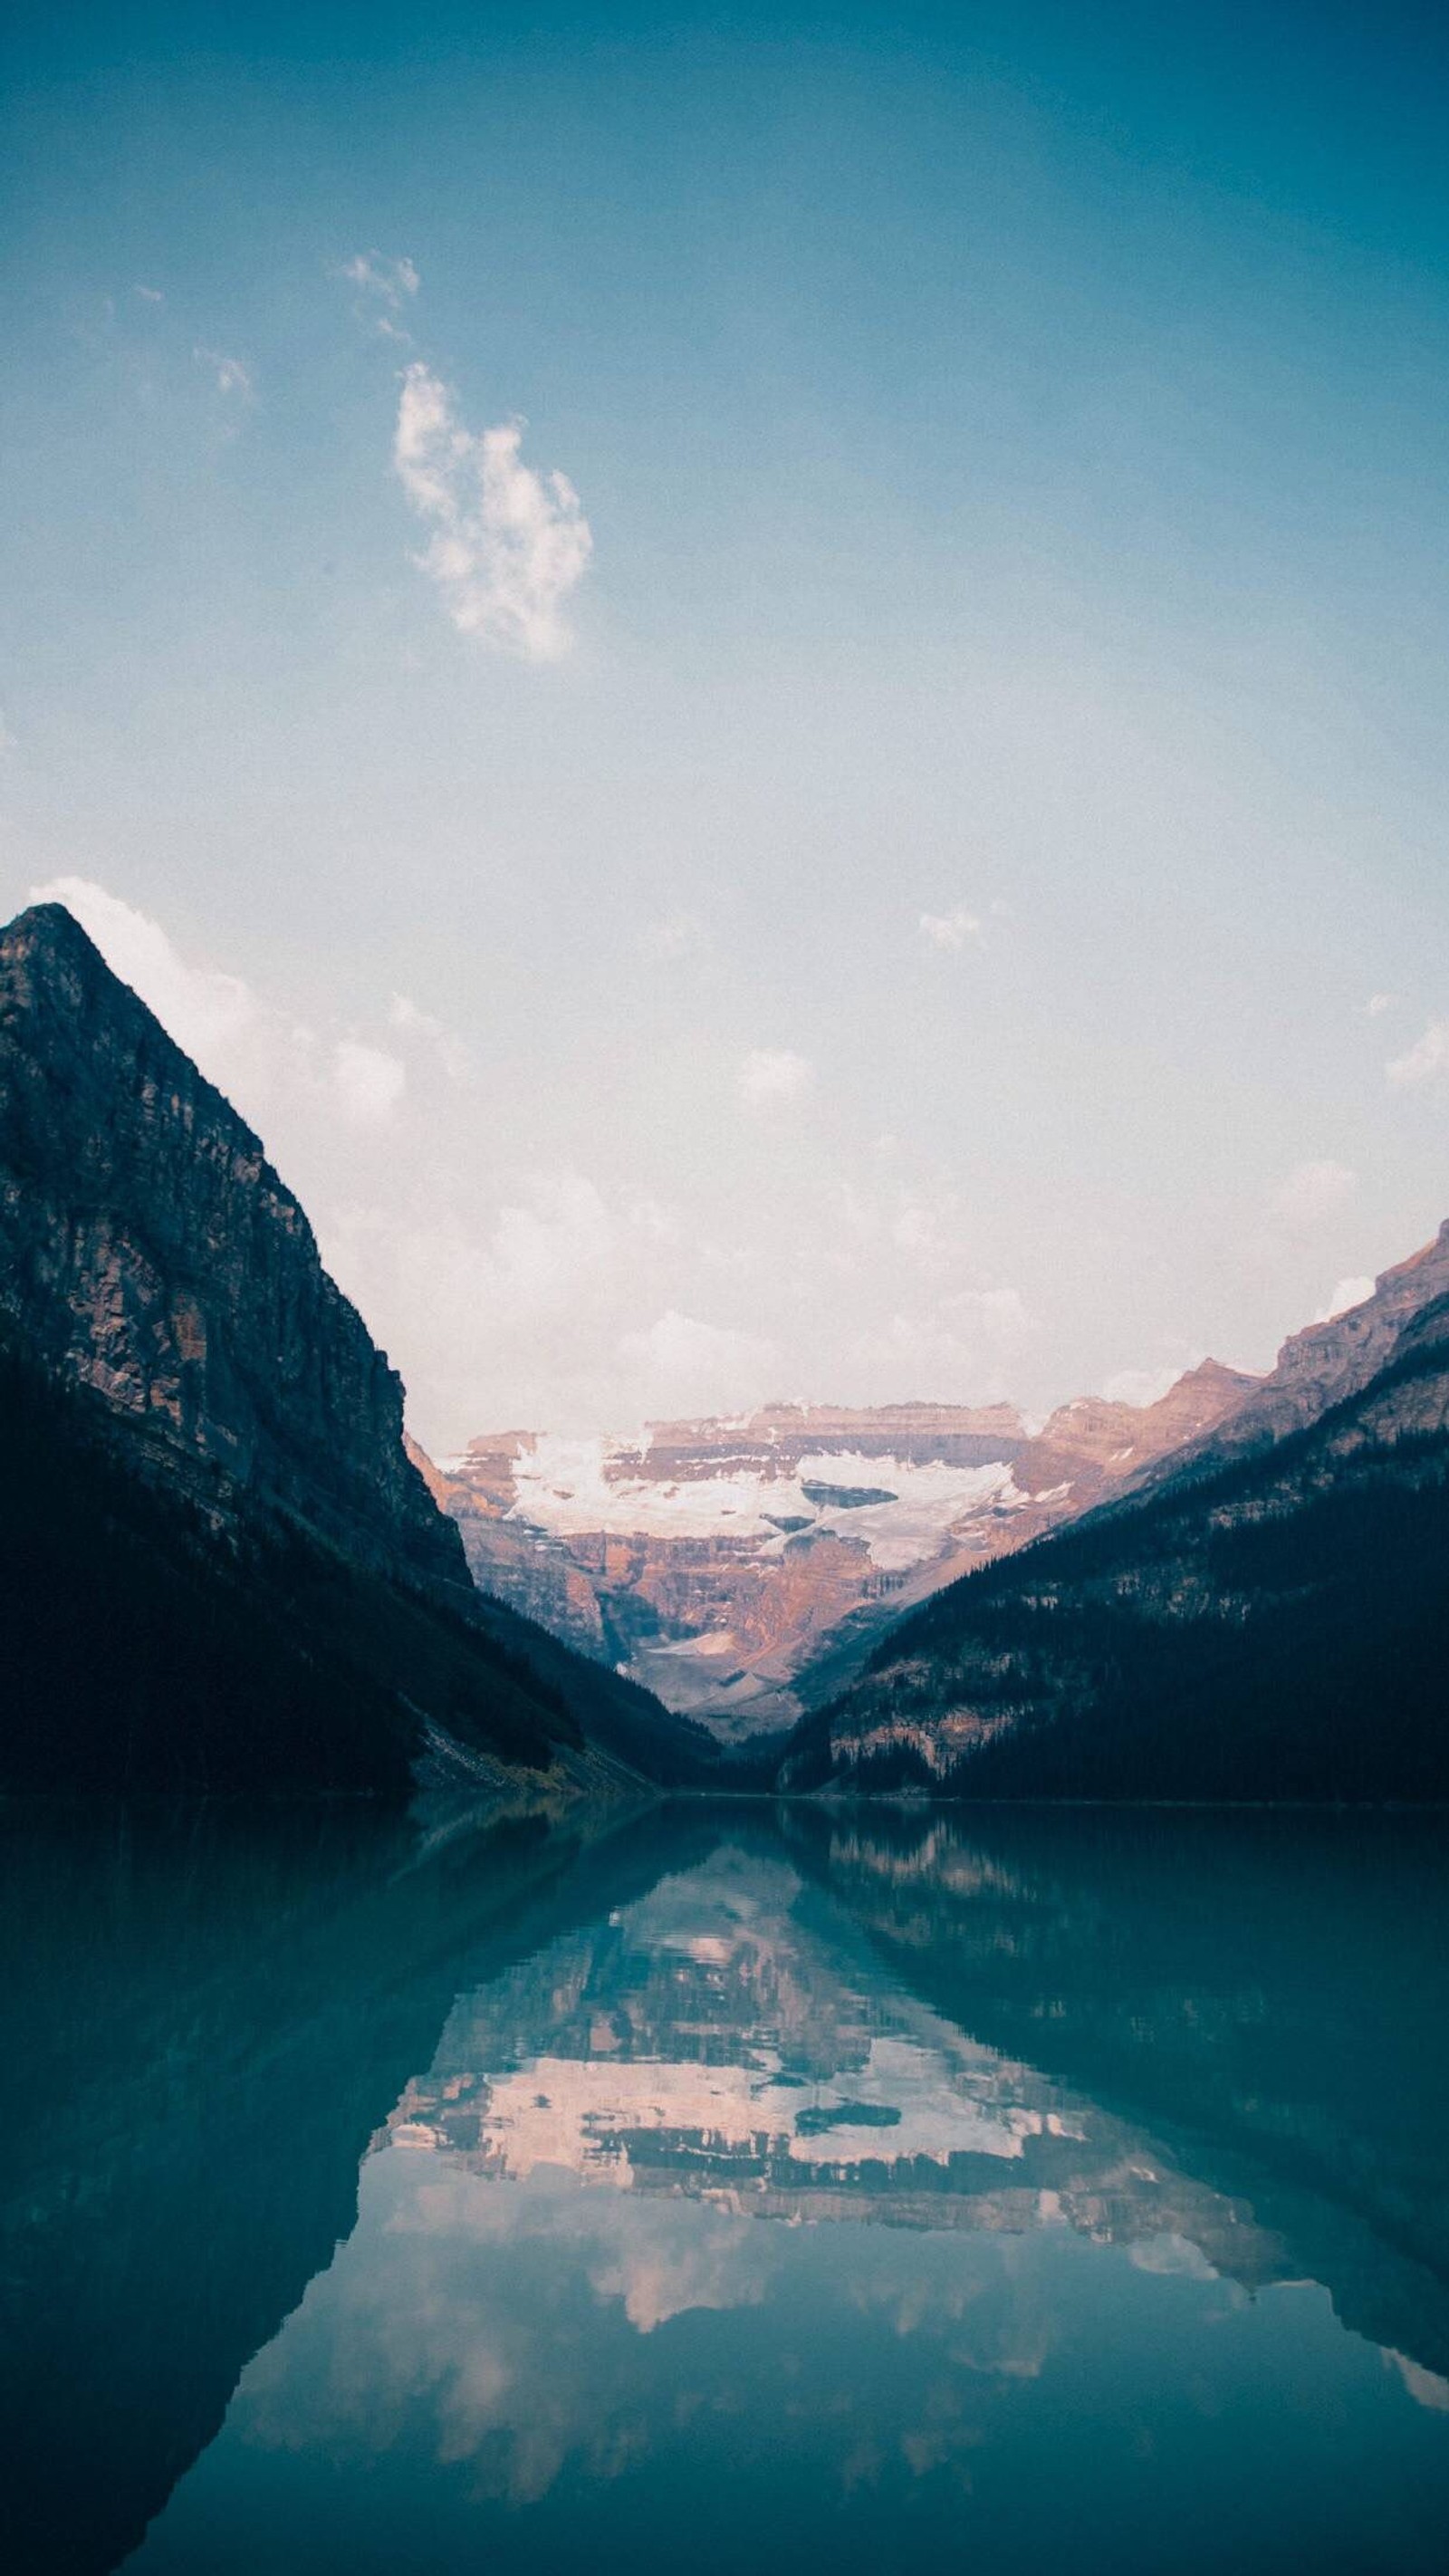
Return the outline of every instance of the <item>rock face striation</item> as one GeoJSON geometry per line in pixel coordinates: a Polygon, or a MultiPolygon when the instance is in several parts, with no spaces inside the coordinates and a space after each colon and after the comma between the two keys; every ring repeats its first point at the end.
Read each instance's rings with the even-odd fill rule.
{"type": "Polygon", "coordinates": [[[1331,1319],[1305,1328],[1284,1341],[1271,1374],[1246,1386],[1241,1400],[1221,1419],[1188,1440],[1178,1454],[1155,1464],[1134,1480],[1146,1489],[1184,1470],[1207,1472],[1270,1447],[1292,1433],[1309,1427],[1362,1390],[1428,1330],[1434,1330],[1438,1301],[1449,1296],[1449,1224],[1447,1220],[1430,1243],[1379,1276],[1371,1296],[1331,1319]]]}
{"type": "Polygon", "coordinates": [[[437,1500],[456,1518],[476,1581],[585,1652],[615,1663],[728,1740],[790,1725],[814,1698],[838,1688],[890,1622],[948,1582],[1094,1507],[1156,1460],[1217,1426],[1257,1383],[1209,1360],[1147,1409],[1088,1397],[1031,1426],[1015,1408],[906,1404],[870,1409],[772,1405],[746,1417],[653,1423],[641,1441],[569,1440],[515,1430],[476,1438],[462,1456],[437,1467],[415,1452],[437,1500]]]}
{"type": "Polygon", "coordinates": [[[92,1392],[146,1443],[154,1468],[222,1512],[242,1498],[276,1507],[360,1561],[467,1591],[466,1563],[454,1529],[437,1511],[402,1445],[403,1384],[321,1264],[311,1227],[250,1129],[109,967],[65,908],[50,903],[25,912],[0,937],[0,1306],[47,1372],[92,1392]]]}
{"type": "Polygon", "coordinates": [[[310,1225],[250,1129],[105,962],[64,908],[45,904],[0,932],[0,1632],[6,1638],[7,1694],[0,1726],[0,1788],[324,1788],[408,1790],[418,1776],[514,1791],[524,1770],[565,1789],[619,1784],[620,1771],[679,1779],[699,1757],[691,1731],[641,1692],[475,1592],[456,1525],[438,1510],[403,1443],[401,1382],[321,1263],[310,1225]]]}
{"type": "Polygon", "coordinates": [[[1385,1274],[1361,1307],[1291,1338],[1273,1371],[1216,1425],[1076,1525],[944,1592],[882,1640],[858,1679],[800,1725],[779,1778],[782,1788],[920,1789],[978,1797],[1443,1799],[1449,1786],[1449,1227],[1425,1250],[1385,1274]]]}

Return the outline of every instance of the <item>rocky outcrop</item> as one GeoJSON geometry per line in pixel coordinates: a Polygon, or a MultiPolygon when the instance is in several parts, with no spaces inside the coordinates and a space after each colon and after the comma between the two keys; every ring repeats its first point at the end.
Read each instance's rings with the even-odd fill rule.
{"type": "Polygon", "coordinates": [[[466,1591],[466,1569],[455,1529],[435,1508],[402,1446],[403,1385],[323,1266],[306,1215],[266,1159],[260,1140],[175,1044],[61,905],[45,904],[23,914],[0,935],[0,1306],[34,1358],[61,1379],[88,1389],[143,1439],[153,1468],[224,1513],[240,1498],[273,1506],[360,1560],[466,1591]]]}
{"type": "Polygon", "coordinates": [[[859,1679],[799,1729],[780,1779],[782,1787],[922,1788],[969,1796],[1372,1799],[1442,1799],[1449,1783],[1449,1293],[1444,1232],[1424,1254],[1388,1273],[1361,1309],[1291,1340],[1274,1372],[1209,1434],[1078,1525],[940,1595],[881,1643],[859,1679]]]}
{"type": "Polygon", "coordinates": [[[690,1731],[642,1692],[475,1591],[455,1523],[438,1508],[402,1440],[402,1384],[322,1265],[308,1221],[248,1128],[59,906],[42,905],[0,932],[0,1436],[8,1472],[0,1488],[0,1624],[8,1667],[0,1729],[0,1789],[223,1790],[302,1787],[406,1793],[416,1779],[510,1794],[520,1765],[569,1790],[639,1788],[639,1773],[678,1780],[699,1755],[690,1731]]]}
{"type": "Polygon", "coordinates": [[[584,1651],[621,1667],[728,1740],[786,1726],[861,1663],[888,1624],[952,1580],[1094,1507],[1154,1460],[1222,1420],[1256,1383],[1209,1360],[1147,1409],[1088,1397],[1032,1427],[1015,1408],[906,1404],[869,1409],[772,1405],[746,1417],[656,1423],[639,1442],[569,1441],[515,1431],[482,1436],[441,1469],[415,1453],[435,1497],[458,1521],[475,1581],[584,1651]]]}
{"type": "Polygon", "coordinates": [[[1161,1484],[1166,1475],[1189,1469],[1207,1472],[1233,1459],[1266,1449],[1293,1432],[1309,1426],[1358,1393],[1397,1358],[1409,1337],[1421,1336],[1440,1299],[1449,1296],[1449,1223],[1447,1219],[1433,1240],[1403,1262],[1380,1274],[1372,1294],[1352,1309],[1301,1330],[1283,1343],[1272,1371],[1263,1380],[1249,1385],[1223,1419],[1199,1427],[1177,1456],[1143,1476],[1144,1484],[1161,1484]]]}

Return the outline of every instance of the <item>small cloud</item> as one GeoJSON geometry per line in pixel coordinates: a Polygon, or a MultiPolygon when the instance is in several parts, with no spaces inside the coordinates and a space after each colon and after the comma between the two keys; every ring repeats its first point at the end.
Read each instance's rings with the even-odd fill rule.
{"type": "Polygon", "coordinates": [[[671,962],[703,952],[710,944],[710,933],[697,914],[677,909],[645,927],[640,943],[647,954],[663,962],[671,962]]]}
{"type": "Polygon", "coordinates": [[[405,370],[394,444],[394,467],[415,510],[436,529],[418,564],[436,584],[457,630],[531,662],[559,659],[573,641],[561,607],[582,578],[592,554],[592,536],[576,490],[557,470],[542,477],[520,461],[523,424],[517,420],[473,434],[458,420],[450,393],[419,361],[405,370]]]}
{"type": "Polygon", "coordinates": [[[752,1050],[742,1060],[737,1071],[737,1087],[742,1100],[756,1106],[800,1097],[812,1086],[815,1071],[808,1059],[791,1050],[752,1050]]]}
{"type": "Polygon", "coordinates": [[[1372,1277],[1358,1276],[1341,1279],[1336,1285],[1327,1303],[1314,1318],[1315,1322],[1326,1323],[1364,1303],[1374,1292],[1376,1283],[1372,1277]]]}
{"type": "Polygon", "coordinates": [[[441,1020],[420,1008],[410,997],[401,994],[392,996],[388,1014],[389,1025],[400,1033],[431,1045],[449,1079],[456,1081],[466,1080],[472,1069],[472,1053],[466,1043],[448,1030],[441,1020]]]}
{"type": "Polygon", "coordinates": [[[1417,1042],[1407,1052],[1387,1063],[1386,1074],[1389,1081],[1401,1088],[1415,1087],[1432,1079],[1449,1067],[1449,1021],[1432,1021],[1417,1042]]]}
{"type": "Polygon", "coordinates": [[[981,939],[983,925],[979,917],[963,905],[945,914],[922,913],[919,918],[919,932],[929,944],[941,951],[961,951],[969,942],[981,939]]]}
{"type": "Polygon", "coordinates": [[[193,361],[213,371],[217,389],[225,396],[234,396],[245,404],[252,404],[256,398],[254,378],[251,369],[245,361],[208,347],[198,346],[193,349],[193,361]]]}
{"type": "Polygon", "coordinates": [[[406,1086],[406,1064],[398,1057],[359,1041],[342,1039],[333,1048],[332,1067],[334,1085],[339,1104],[349,1121],[360,1126],[385,1125],[391,1122],[406,1086]]]}
{"type": "Polygon", "coordinates": [[[1007,1395],[1006,1373],[1036,1329],[1020,1292],[1010,1287],[989,1287],[935,1295],[926,1306],[904,1307],[855,1339],[850,1355],[856,1373],[872,1391],[868,1401],[923,1399],[976,1402],[999,1400],[1007,1395]]]}
{"type": "Polygon", "coordinates": [[[379,298],[394,310],[402,309],[407,300],[417,296],[420,284],[420,274],[410,258],[389,259],[374,250],[342,263],[336,273],[363,293],[379,298]]]}
{"type": "Polygon", "coordinates": [[[1401,1004],[1403,997],[1397,993],[1380,991],[1371,994],[1363,1006],[1364,1014],[1371,1018],[1378,1018],[1401,1004]]]}
{"type": "Polygon", "coordinates": [[[1357,1175],[1337,1160],[1309,1160],[1293,1168],[1272,1198],[1272,1213],[1290,1229],[1313,1228],[1343,1207],[1357,1186],[1357,1175]]]}
{"type": "Polygon", "coordinates": [[[136,296],[147,303],[158,306],[165,304],[165,297],[163,292],[145,284],[137,283],[133,290],[136,296]]]}
{"type": "Polygon", "coordinates": [[[645,1330],[624,1334],[619,1345],[620,1358],[641,1373],[646,1393],[657,1388],[659,1400],[691,1410],[734,1410],[761,1401],[777,1357],[773,1344],[748,1334],[715,1326],[670,1308],[645,1330]]]}
{"type": "Polygon", "coordinates": [[[595,1185],[580,1174],[536,1174],[526,1183],[524,1201],[501,1209],[489,1248],[496,1277],[509,1293],[535,1309],[566,1308],[609,1269],[616,1251],[616,1224],[595,1185]]]}

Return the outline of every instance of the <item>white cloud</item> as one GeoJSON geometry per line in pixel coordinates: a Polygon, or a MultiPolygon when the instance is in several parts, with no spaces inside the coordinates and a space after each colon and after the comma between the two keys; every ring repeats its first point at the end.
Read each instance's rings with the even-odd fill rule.
{"type": "Polygon", "coordinates": [[[1327,1303],[1313,1320],[1320,1323],[1328,1322],[1361,1304],[1373,1294],[1376,1283],[1371,1276],[1352,1276],[1341,1279],[1335,1286],[1327,1303]]]}
{"type": "Polygon", "coordinates": [[[945,914],[922,913],[919,918],[919,931],[928,943],[940,950],[960,951],[971,941],[979,940],[983,927],[980,918],[963,905],[945,914]]]}
{"type": "Polygon", "coordinates": [[[386,1125],[392,1123],[406,1086],[406,1064],[396,1056],[358,1040],[338,1040],[332,1051],[332,1074],[338,1102],[349,1121],[359,1126],[386,1125]]]}
{"type": "Polygon", "coordinates": [[[800,1097],[812,1086],[815,1071],[807,1058],[788,1050],[757,1049],[750,1051],[742,1060],[737,1071],[737,1088],[742,1098],[753,1107],[800,1097]]]}
{"type": "Polygon", "coordinates": [[[391,999],[388,1014],[389,1026],[409,1038],[425,1043],[435,1052],[437,1059],[450,1080],[460,1082],[468,1078],[472,1070],[472,1052],[466,1043],[449,1030],[441,1020],[421,1008],[408,996],[396,994],[391,999]]]}
{"type": "Polygon", "coordinates": [[[1408,1051],[1386,1064],[1388,1081],[1400,1087],[1413,1087],[1428,1081],[1449,1068],[1449,1021],[1432,1021],[1417,1042],[1408,1051]]]}
{"type": "Polygon", "coordinates": [[[596,1185],[576,1173],[536,1175],[527,1182],[523,1202],[505,1206],[500,1212],[489,1249],[498,1286],[528,1307],[568,1305],[578,1293],[594,1289],[613,1261],[616,1248],[615,1225],[596,1185]]]}
{"type": "Polygon", "coordinates": [[[416,296],[420,285],[419,273],[411,258],[388,259],[374,250],[342,263],[337,273],[364,293],[376,296],[395,310],[402,309],[406,301],[416,296]]]}
{"type": "Polygon", "coordinates": [[[560,610],[588,567],[593,539],[576,490],[559,471],[540,476],[520,461],[523,423],[515,420],[474,434],[459,422],[448,389],[419,361],[405,370],[394,445],[394,466],[416,511],[436,529],[419,562],[441,591],[448,613],[458,630],[529,661],[553,661],[567,651],[573,636],[560,610]]]}
{"type": "Polygon", "coordinates": [[[662,1400],[688,1412],[744,1410],[765,1400],[779,1357],[771,1343],[748,1334],[715,1326],[670,1308],[645,1330],[626,1333],[618,1344],[622,1359],[641,1374],[645,1402],[662,1400]],[[651,1400],[648,1390],[659,1390],[651,1400]]]}
{"type": "Polygon", "coordinates": [[[945,1302],[945,1311],[959,1321],[968,1319],[992,1341],[1014,1347],[1034,1329],[1022,1296],[1015,1287],[994,1287],[989,1289],[963,1290],[945,1302]]]}
{"type": "Polygon", "coordinates": [[[874,1402],[910,1400],[987,1402],[1009,1395],[1006,1368],[1036,1328],[1019,1291],[1012,1287],[963,1288],[918,1308],[899,1309],[882,1325],[858,1336],[836,1372],[846,1385],[847,1400],[874,1402]]]}
{"type": "Polygon", "coordinates": [[[1382,991],[1371,994],[1363,1006],[1366,1015],[1372,1018],[1380,1017],[1397,1006],[1403,997],[1395,993],[1382,991]]]}
{"type": "Polygon", "coordinates": [[[1304,1161],[1291,1171],[1272,1198],[1272,1212],[1282,1223],[1295,1230],[1315,1227],[1343,1207],[1357,1186],[1357,1176],[1347,1166],[1330,1159],[1304,1161]]]}
{"type": "Polygon", "coordinates": [[[225,396],[235,396],[241,403],[249,405],[256,400],[255,384],[251,369],[245,361],[212,348],[198,346],[192,351],[195,362],[212,370],[218,390],[225,396]]]}
{"type": "Polygon", "coordinates": [[[164,305],[165,299],[163,292],[138,282],[132,291],[142,300],[153,305],[164,305]]]}

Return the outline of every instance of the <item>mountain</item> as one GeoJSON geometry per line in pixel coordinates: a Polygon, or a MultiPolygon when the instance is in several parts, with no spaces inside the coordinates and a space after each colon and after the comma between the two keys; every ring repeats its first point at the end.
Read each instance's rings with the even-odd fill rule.
{"type": "Polygon", "coordinates": [[[1209,1360],[1149,1408],[1081,1398],[1034,1427],[1011,1405],[970,1408],[919,1403],[860,1410],[775,1404],[743,1417],[652,1423],[640,1441],[570,1440],[516,1430],[475,1438],[462,1456],[438,1466],[413,1452],[437,1500],[456,1518],[476,1581],[581,1650],[618,1666],[728,1740],[790,1725],[813,1699],[839,1688],[901,1612],[977,1565],[1019,1547],[1112,1494],[1151,1462],[1211,1430],[1256,1383],[1209,1360]]]}
{"type": "Polygon", "coordinates": [[[853,1686],[801,1723],[780,1774],[782,1788],[920,1788],[970,1797],[1440,1799],[1449,1791],[1449,1225],[1429,1247],[1382,1277],[1366,1303],[1285,1343],[1276,1366],[1212,1431],[1076,1526],[951,1588],[893,1630],[853,1686]]]}
{"type": "Polygon", "coordinates": [[[112,975],[85,932],[59,904],[27,911],[0,936],[0,1308],[50,1375],[94,1391],[148,1450],[152,1472],[224,1514],[244,1495],[346,1550],[348,1558],[467,1591],[463,1554],[402,1449],[402,1383],[323,1267],[305,1214],[267,1161],[259,1139],[173,1042],[139,998],[112,975]]]}
{"type": "Polygon", "coordinates": [[[1449,1295],[1449,1224],[1447,1220],[1431,1242],[1380,1276],[1372,1294],[1350,1309],[1301,1330],[1284,1342],[1272,1373],[1260,1380],[1246,1382],[1241,1400],[1219,1421],[1207,1425],[1174,1456],[1152,1464],[1136,1481],[1146,1486],[1190,1468],[1202,1473],[1268,1447],[1292,1432],[1309,1427],[1334,1407],[1360,1392],[1404,1351],[1406,1338],[1421,1339],[1438,1300],[1449,1295]]]}
{"type": "Polygon", "coordinates": [[[419,1768],[495,1782],[522,1766],[574,1784],[696,1759],[688,1733],[652,1701],[475,1593],[456,1526],[437,1509],[402,1442],[402,1383],[322,1265],[309,1223],[246,1123],[188,1059],[60,905],[39,905],[0,932],[0,1434],[5,1452],[0,1605],[8,1669],[0,1787],[406,1788],[419,1768]]]}

